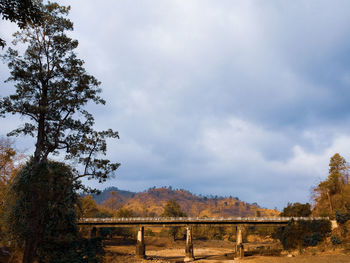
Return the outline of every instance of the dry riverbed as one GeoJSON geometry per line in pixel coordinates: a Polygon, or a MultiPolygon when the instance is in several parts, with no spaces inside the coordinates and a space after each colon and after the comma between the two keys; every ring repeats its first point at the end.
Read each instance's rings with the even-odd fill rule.
{"type": "MultiPolygon", "coordinates": [[[[342,250],[337,251],[325,252],[314,255],[307,253],[290,257],[285,254],[278,256],[249,256],[243,259],[234,258],[233,251],[233,243],[222,241],[202,241],[194,240],[194,253],[196,258],[195,262],[204,263],[290,263],[350,263],[350,254],[345,254],[342,250]]],[[[146,250],[147,260],[138,260],[134,258],[135,249],[135,245],[131,242],[126,241],[122,242],[118,241],[110,243],[106,242],[106,258],[108,263],[147,263],[155,262],[162,263],[174,263],[183,262],[185,251],[185,241],[177,241],[175,242],[167,238],[160,238],[148,237],[146,240],[146,250]]]]}

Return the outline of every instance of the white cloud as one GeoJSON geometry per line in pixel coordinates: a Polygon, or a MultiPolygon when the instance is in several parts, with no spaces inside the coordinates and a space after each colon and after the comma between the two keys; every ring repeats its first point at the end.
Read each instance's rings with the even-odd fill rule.
{"type": "MultiPolygon", "coordinates": [[[[120,131],[121,139],[110,143],[110,159],[123,163],[118,176],[109,183],[132,190],[155,185],[172,185],[192,190],[198,193],[229,194],[272,207],[281,206],[288,201],[308,201],[309,189],[318,179],[326,176],[329,157],[337,151],[350,161],[347,150],[349,142],[348,116],[350,92],[348,88],[350,31],[348,13],[350,2],[344,0],[328,1],[278,1],[262,2],[250,0],[240,1],[179,0],[171,1],[156,0],[144,1],[106,1],[102,4],[92,0],[76,1],[59,0],[61,4],[72,4],[71,18],[76,29],[70,34],[79,40],[78,56],[85,60],[87,71],[102,81],[103,96],[107,101],[107,107],[91,107],[98,128],[112,128],[120,131]]],[[[5,133],[16,124],[11,122],[2,126],[1,133],[5,133]]],[[[8,35],[12,29],[1,27],[0,33],[8,35]]],[[[1,67],[1,79],[5,74],[5,67],[1,67]]]]}
{"type": "MultiPolygon", "coordinates": [[[[254,193],[253,198],[257,195],[269,195],[268,192],[272,192],[280,197],[276,205],[286,204],[290,200],[308,201],[310,197],[310,188],[315,186],[320,180],[324,180],[328,174],[328,165],[330,157],[336,153],[340,153],[345,159],[350,160],[350,154],[348,150],[350,146],[350,136],[345,134],[337,134],[328,139],[330,145],[321,148],[316,146],[317,151],[311,151],[301,145],[295,144],[297,138],[290,137],[290,134],[282,134],[279,130],[272,131],[240,119],[232,117],[220,124],[212,123],[213,125],[204,127],[198,143],[208,154],[211,161],[209,165],[211,171],[220,171],[220,180],[227,181],[227,187],[223,186],[222,191],[230,191],[226,188],[232,188],[247,200],[252,198],[249,193],[254,193]],[[279,152],[291,151],[291,155],[286,158],[267,158],[267,153],[272,151],[274,147],[280,147],[279,152]],[[229,182],[236,182],[235,185],[229,182]]],[[[302,135],[316,144],[323,144],[318,140],[321,138],[317,132],[305,131],[302,135]]],[[[266,196],[260,198],[271,205],[271,201],[267,201],[266,196]]]]}

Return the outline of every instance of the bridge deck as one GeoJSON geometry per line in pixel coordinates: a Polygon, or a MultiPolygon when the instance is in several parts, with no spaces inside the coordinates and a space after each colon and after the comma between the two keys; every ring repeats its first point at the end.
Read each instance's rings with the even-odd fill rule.
{"type": "Polygon", "coordinates": [[[106,226],[116,226],[114,227],[123,226],[168,226],[166,225],[173,226],[200,225],[284,225],[288,224],[291,220],[298,221],[305,220],[309,221],[314,220],[329,220],[329,217],[246,217],[224,218],[193,218],[189,217],[177,218],[164,218],[159,217],[155,218],[83,218],[79,220],[78,224],[81,225],[106,226]]]}

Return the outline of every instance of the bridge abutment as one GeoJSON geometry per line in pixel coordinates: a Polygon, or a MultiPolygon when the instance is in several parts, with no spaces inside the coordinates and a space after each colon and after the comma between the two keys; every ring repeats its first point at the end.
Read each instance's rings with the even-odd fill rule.
{"type": "Polygon", "coordinates": [[[187,226],[186,229],[186,240],[185,257],[184,262],[189,262],[194,261],[195,258],[194,257],[193,245],[192,230],[192,226],[187,226]]]}
{"type": "Polygon", "coordinates": [[[145,250],[144,233],[144,227],[140,225],[137,236],[136,253],[136,257],[139,258],[145,258],[145,250]]]}

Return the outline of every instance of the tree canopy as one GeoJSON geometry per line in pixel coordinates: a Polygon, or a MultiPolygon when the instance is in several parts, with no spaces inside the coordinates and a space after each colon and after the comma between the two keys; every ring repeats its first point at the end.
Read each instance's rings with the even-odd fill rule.
{"type": "Polygon", "coordinates": [[[183,210],[182,212],[180,205],[175,201],[177,200],[169,200],[164,207],[164,210],[161,216],[164,217],[186,217],[187,215],[183,210]]]}
{"type": "MultiPolygon", "coordinates": [[[[8,114],[19,115],[25,122],[19,127],[8,134],[13,136],[28,135],[35,138],[35,150],[33,156],[31,168],[32,184],[40,184],[42,179],[40,175],[41,169],[52,155],[63,154],[66,162],[74,163],[71,180],[81,188],[86,189],[80,182],[80,178],[85,177],[103,182],[121,165],[100,156],[106,155],[107,147],[106,138],[119,138],[118,132],[112,130],[98,131],[94,129],[94,116],[86,110],[87,103],[105,104],[105,101],[98,95],[102,92],[99,87],[100,83],[96,78],[88,74],[83,66],[85,62],[78,58],[74,51],[78,45],[78,41],[70,38],[65,32],[73,30],[73,23],[67,18],[70,8],[53,3],[44,4],[38,0],[35,5],[40,11],[41,19],[36,23],[29,23],[23,24],[23,29],[14,34],[15,38],[13,44],[22,43],[28,48],[23,52],[10,48],[2,57],[8,64],[10,72],[9,82],[14,82],[15,93],[0,99],[0,114],[3,118],[8,114]]],[[[43,192],[33,190],[30,195],[28,223],[32,230],[26,232],[23,262],[32,263],[36,254],[38,245],[43,238],[45,230],[41,221],[42,206],[40,204],[43,192]]]]}
{"type": "Polygon", "coordinates": [[[295,203],[288,203],[287,207],[284,208],[282,214],[281,212],[281,216],[286,217],[307,217],[311,215],[311,206],[309,203],[303,204],[297,202],[295,203]]]}
{"type": "MultiPolygon", "coordinates": [[[[164,210],[162,214],[160,215],[163,217],[187,217],[187,214],[183,211],[182,211],[180,206],[176,200],[169,200],[164,207],[164,210]]],[[[169,230],[169,235],[172,236],[174,241],[175,241],[176,237],[178,234],[180,230],[180,228],[178,227],[170,227],[169,230]]]]}
{"type": "Polygon", "coordinates": [[[17,154],[12,144],[9,139],[4,139],[0,138],[0,204],[4,199],[3,193],[9,184],[15,173],[16,169],[15,160],[16,162],[16,156],[17,154]]]}
{"type": "Polygon", "coordinates": [[[21,247],[28,233],[33,234],[30,223],[32,211],[31,206],[31,197],[34,193],[39,194],[40,215],[39,219],[42,226],[39,230],[40,234],[36,250],[36,258],[38,262],[47,263],[55,263],[74,262],[78,263],[89,262],[98,262],[100,256],[103,251],[100,243],[94,240],[96,246],[92,251],[87,245],[88,240],[86,240],[79,235],[78,228],[75,222],[77,217],[76,208],[77,201],[79,196],[76,191],[79,185],[75,183],[73,179],[74,175],[70,167],[60,162],[49,161],[44,163],[40,166],[40,173],[33,176],[32,172],[34,163],[32,157],[19,171],[13,181],[7,194],[12,198],[6,198],[5,211],[5,218],[8,235],[8,241],[12,246],[21,247]]]}
{"type": "Polygon", "coordinates": [[[7,81],[15,82],[16,92],[11,95],[0,100],[0,113],[3,117],[7,113],[20,115],[27,118],[27,122],[17,129],[11,132],[10,135],[18,135],[22,134],[36,137],[35,162],[45,161],[50,153],[57,154],[65,150],[67,160],[74,159],[84,167],[80,175],[98,179],[103,182],[110,173],[117,169],[119,163],[112,163],[108,160],[96,158],[96,153],[106,154],[106,143],[105,139],[109,137],[118,138],[118,133],[110,129],[98,132],[93,129],[94,117],[84,108],[89,101],[98,104],[106,104],[99,94],[102,90],[99,88],[100,82],[86,72],[83,66],[84,62],[75,55],[74,50],[78,45],[78,41],[68,37],[64,32],[73,30],[73,23],[63,16],[68,14],[70,8],[60,6],[54,3],[46,5],[40,5],[43,21],[39,26],[31,25],[27,26],[22,31],[15,33],[16,41],[28,44],[28,48],[22,56],[15,49],[9,48],[7,53],[3,57],[8,63],[10,70],[11,76],[7,81]]]}
{"type": "MultiPolygon", "coordinates": [[[[17,24],[20,28],[24,28],[28,23],[38,23],[41,18],[41,14],[40,9],[36,6],[35,1],[29,0],[0,0],[0,14],[2,17],[2,19],[8,20],[17,24]]],[[[0,38],[0,47],[4,47],[6,43],[3,39],[0,38]]]]}
{"type": "Polygon", "coordinates": [[[339,212],[347,213],[350,212],[350,186],[348,178],[348,165],[345,159],[338,153],[336,153],[330,158],[329,167],[329,174],[327,179],[320,182],[318,186],[314,190],[314,203],[315,201],[314,213],[315,215],[328,216],[335,218],[337,210],[339,212]]]}
{"type": "Polygon", "coordinates": [[[15,150],[12,142],[8,139],[0,138],[0,243],[4,243],[6,240],[6,225],[3,219],[3,215],[5,211],[5,202],[12,181],[15,176],[18,166],[15,161],[18,161],[20,155],[15,150]]]}

